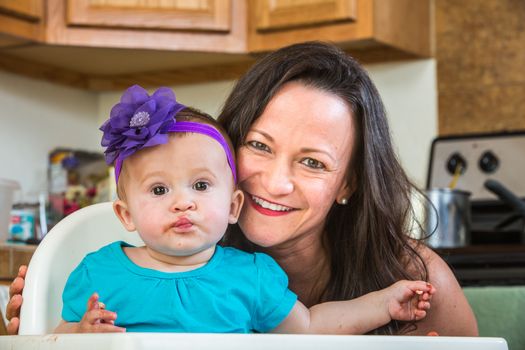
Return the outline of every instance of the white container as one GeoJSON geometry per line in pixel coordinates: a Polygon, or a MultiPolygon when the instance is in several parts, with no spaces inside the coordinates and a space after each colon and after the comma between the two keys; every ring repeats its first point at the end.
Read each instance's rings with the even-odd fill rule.
{"type": "Polygon", "coordinates": [[[10,220],[10,213],[12,208],[14,195],[15,191],[20,189],[20,186],[18,182],[12,180],[4,179],[0,178],[0,242],[7,240],[10,220]]]}

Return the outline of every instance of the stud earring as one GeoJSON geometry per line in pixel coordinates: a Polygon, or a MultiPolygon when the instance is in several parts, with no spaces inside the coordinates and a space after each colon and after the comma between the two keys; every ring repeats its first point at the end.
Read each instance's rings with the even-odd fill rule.
{"type": "Polygon", "coordinates": [[[348,204],[348,200],[347,198],[343,198],[342,200],[341,198],[341,203],[339,204],[343,205],[347,205],[348,204]]]}

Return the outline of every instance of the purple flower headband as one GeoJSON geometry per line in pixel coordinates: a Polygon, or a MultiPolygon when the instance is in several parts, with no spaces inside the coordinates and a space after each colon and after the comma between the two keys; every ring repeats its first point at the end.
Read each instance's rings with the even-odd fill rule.
{"type": "Polygon", "coordinates": [[[106,162],[109,166],[114,163],[116,180],[118,182],[123,160],[141,149],[167,143],[169,132],[192,132],[206,135],[218,141],[225,152],[236,184],[236,170],[234,160],[227,142],[219,131],[209,125],[195,122],[176,122],[175,115],[186,107],[176,101],[175,95],[171,89],[162,87],[149,96],[146,90],[136,84],[125,91],[120,100],[111,110],[110,117],[100,128],[103,133],[101,145],[106,148],[105,153],[106,162]]]}

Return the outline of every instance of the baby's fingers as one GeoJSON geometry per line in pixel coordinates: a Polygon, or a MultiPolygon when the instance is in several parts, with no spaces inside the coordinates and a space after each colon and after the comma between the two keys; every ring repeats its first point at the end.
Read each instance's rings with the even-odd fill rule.
{"type": "Polygon", "coordinates": [[[112,324],[108,323],[100,323],[93,326],[93,331],[97,333],[103,333],[122,332],[126,332],[126,328],[116,326],[112,324]]]}
{"type": "Polygon", "coordinates": [[[430,302],[426,301],[419,301],[417,304],[417,309],[422,310],[428,310],[432,307],[431,306],[430,302]]]}
{"type": "Polygon", "coordinates": [[[100,309],[96,309],[90,311],[85,314],[85,319],[89,324],[108,323],[113,324],[117,317],[116,313],[111,311],[100,309]]]}
{"type": "Polygon", "coordinates": [[[99,308],[99,303],[98,299],[99,299],[98,293],[94,292],[89,298],[87,304],[86,311],[88,312],[99,308]]]}
{"type": "Polygon", "coordinates": [[[423,319],[426,315],[426,311],[424,310],[415,310],[414,313],[414,317],[416,321],[423,319]]]}

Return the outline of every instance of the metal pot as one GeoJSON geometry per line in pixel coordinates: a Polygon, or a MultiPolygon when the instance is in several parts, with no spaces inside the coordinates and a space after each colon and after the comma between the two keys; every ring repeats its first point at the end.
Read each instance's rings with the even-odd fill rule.
{"type": "Polygon", "coordinates": [[[436,188],[425,191],[429,201],[425,203],[425,212],[426,216],[425,225],[426,234],[428,235],[427,244],[434,248],[449,248],[462,247],[470,244],[470,202],[469,198],[472,193],[456,189],[444,188],[436,188]]]}

